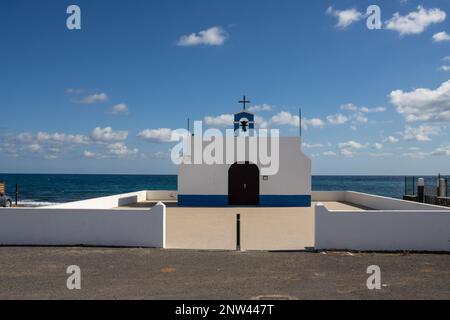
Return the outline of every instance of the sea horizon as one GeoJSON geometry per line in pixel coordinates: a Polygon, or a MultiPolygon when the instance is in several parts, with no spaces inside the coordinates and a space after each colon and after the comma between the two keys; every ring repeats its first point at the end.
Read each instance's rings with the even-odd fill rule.
{"type": "MultiPolygon", "coordinates": [[[[16,183],[19,187],[19,199],[18,204],[26,206],[41,206],[106,196],[143,190],[177,190],[177,174],[106,174],[102,173],[96,174],[49,173],[0,173],[0,181],[6,182],[6,193],[14,199],[16,183]]],[[[312,191],[354,191],[401,199],[405,192],[405,175],[312,175],[312,191]]],[[[423,177],[431,186],[437,175],[413,175],[417,177],[423,177]]]]}

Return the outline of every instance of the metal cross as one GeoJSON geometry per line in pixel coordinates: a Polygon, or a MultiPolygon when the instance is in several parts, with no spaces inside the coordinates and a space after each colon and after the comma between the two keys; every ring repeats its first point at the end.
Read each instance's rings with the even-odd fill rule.
{"type": "Polygon", "coordinates": [[[238,102],[243,104],[243,110],[246,110],[246,104],[251,102],[247,100],[245,94],[243,97],[243,100],[241,100],[238,102]]]}

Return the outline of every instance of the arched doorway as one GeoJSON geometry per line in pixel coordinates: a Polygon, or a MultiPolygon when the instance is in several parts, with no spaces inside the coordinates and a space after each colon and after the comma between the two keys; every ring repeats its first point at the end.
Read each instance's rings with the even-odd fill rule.
{"type": "Polygon", "coordinates": [[[228,173],[228,191],[229,205],[240,206],[252,206],[259,205],[259,169],[257,165],[246,162],[244,163],[236,163],[231,166],[228,173]]]}

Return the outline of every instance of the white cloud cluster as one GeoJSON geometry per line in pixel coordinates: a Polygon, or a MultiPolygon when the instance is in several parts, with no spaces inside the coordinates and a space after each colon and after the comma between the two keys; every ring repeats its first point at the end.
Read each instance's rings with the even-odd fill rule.
{"type": "Polygon", "coordinates": [[[352,103],[346,103],[348,104],[341,105],[340,108],[342,110],[355,112],[368,113],[381,113],[386,111],[387,109],[384,107],[377,107],[373,108],[363,107],[359,107],[352,103]]]}
{"type": "Polygon", "coordinates": [[[95,142],[112,142],[123,141],[127,139],[128,135],[128,131],[115,131],[110,127],[100,128],[102,127],[97,127],[92,130],[91,135],[91,139],[95,142]]]}
{"type": "Polygon", "coordinates": [[[80,102],[80,103],[88,105],[91,104],[99,103],[100,102],[104,102],[108,100],[108,95],[105,93],[97,93],[84,97],[80,102]]]}
{"type": "Polygon", "coordinates": [[[370,146],[369,142],[364,144],[351,140],[350,141],[339,143],[337,146],[339,150],[339,152],[342,156],[351,157],[355,156],[356,154],[356,150],[364,149],[369,147],[370,146]]]}
{"type": "Polygon", "coordinates": [[[156,143],[160,143],[171,142],[172,140],[172,129],[166,128],[160,128],[156,129],[146,129],[142,131],[138,134],[138,137],[148,142],[156,143]]]}
{"type": "Polygon", "coordinates": [[[446,13],[438,8],[430,9],[428,10],[421,6],[418,6],[417,11],[411,12],[404,16],[400,15],[397,11],[390,20],[386,21],[385,25],[387,29],[399,32],[401,36],[402,35],[406,35],[419,34],[425,31],[429,26],[433,24],[442,23],[446,18],[446,13]]]}
{"type": "Polygon", "coordinates": [[[215,46],[219,46],[223,45],[229,36],[227,32],[219,26],[215,26],[205,30],[203,30],[197,33],[193,33],[189,35],[184,35],[178,40],[177,45],[180,46],[193,46],[200,45],[215,46]]]}
{"type": "Polygon", "coordinates": [[[353,8],[344,10],[339,10],[335,9],[331,6],[327,9],[326,13],[329,15],[336,17],[338,19],[337,23],[334,27],[341,29],[345,29],[355,22],[360,21],[364,16],[362,13],[357,10],[353,8]]]}
{"type": "Polygon", "coordinates": [[[248,111],[253,112],[257,112],[270,111],[272,110],[272,106],[267,104],[264,104],[260,105],[255,105],[248,108],[248,111]]]}
{"type": "Polygon", "coordinates": [[[444,31],[437,33],[433,35],[433,38],[434,42],[439,42],[450,41],[450,34],[444,31]]]}
{"type": "Polygon", "coordinates": [[[387,142],[391,144],[395,144],[399,142],[399,139],[393,136],[388,136],[385,140],[385,142],[387,142]]]}
{"type": "Polygon", "coordinates": [[[129,149],[123,142],[117,142],[115,143],[110,144],[107,146],[108,152],[108,153],[114,156],[121,157],[129,156],[138,154],[139,150],[136,148],[129,149]]]}
{"type": "Polygon", "coordinates": [[[50,160],[56,159],[62,157],[75,157],[81,155],[86,158],[94,159],[113,158],[129,156],[138,154],[139,150],[136,148],[129,148],[124,143],[128,136],[128,131],[116,131],[109,127],[96,127],[91,131],[90,135],[77,134],[38,132],[36,133],[24,132],[14,135],[9,134],[4,136],[0,144],[0,149],[3,149],[8,156],[15,157],[32,154],[50,160]],[[81,146],[86,147],[88,146],[96,148],[98,152],[86,149],[83,153],[79,150],[81,146]]]}
{"type": "Polygon", "coordinates": [[[445,144],[447,145],[442,145],[434,150],[435,151],[431,152],[431,155],[436,156],[450,156],[450,144],[445,144]]]}
{"type": "Polygon", "coordinates": [[[204,122],[209,126],[220,127],[232,127],[234,122],[234,116],[231,114],[223,114],[215,117],[211,116],[207,116],[204,118],[204,122]]]}
{"type": "Polygon", "coordinates": [[[390,101],[396,108],[397,112],[403,116],[407,122],[422,121],[429,121],[446,122],[450,121],[450,79],[446,82],[442,83],[442,85],[436,89],[419,88],[409,92],[405,92],[401,90],[396,90],[390,93],[390,101]]]}
{"type": "Polygon", "coordinates": [[[440,131],[440,128],[436,126],[425,125],[421,125],[417,127],[413,127],[407,126],[403,134],[404,139],[408,141],[417,141],[421,142],[428,141],[432,141],[431,136],[436,135],[438,135],[440,131]]]}
{"type": "Polygon", "coordinates": [[[121,104],[117,104],[112,107],[110,113],[114,115],[128,114],[129,112],[128,106],[126,104],[122,103],[121,104]]]}
{"type": "MultiPolygon", "coordinates": [[[[283,111],[271,117],[271,122],[277,125],[287,125],[291,126],[296,127],[298,128],[300,123],[300,119],[298,115],[293,115],[289,112],[283,111]]],[[[302,126],[306,131],[309,127],[318,128],[322,128],[325,126],[325,122],[322,120],[318,118],[314,118],[310,119],[306,118],[302,118],[302,126]]]]}
{"type": "Polygon", "coordinates": [[[307,143],[303,142],[305,143],[302,143],[303,148],[308,148],[306,149],[315,148],[320,148],[324,147],[324,145],[319,143],[315,144],[311,144],[307,143]]]}
{"type": "Polygon", "coordinates": [[[55,133],[39,132],[35,134],[27,132],[23,133],[17,134],[17,141],[24,143],[33,143],[38,144],[42,143],[59,144],[85,144],[89,143],[89,137],[83,135],[77,134],[55,133]]]}
{"type": "Polygon", "coordinates": [[[331,115],[326,118],[329,123],[333,125],[340,125],[344,124],[349,121],[349,118],[346,116],[341,114],[337,114],[335,115],[331,115]]]}

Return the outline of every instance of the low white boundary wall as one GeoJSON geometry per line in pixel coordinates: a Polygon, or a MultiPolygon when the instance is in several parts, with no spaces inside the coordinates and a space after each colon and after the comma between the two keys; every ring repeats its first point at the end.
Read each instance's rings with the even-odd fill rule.
{"type": "Polygon", "coordinates": [[[165,191],[153,190],[155,191],[141,191],[129,193],[96,198],[53,205],[39,208],[62,209],[67,209],[71,208],[78,209],[109,209],[144,201],[153,201],[157,202],[162,201],[177,201],[177,192],[169,190],[165,191]]]}
{"type": "Polygon", "coordinates": [[[71,208],[76,209],[109,209],[146,200],[147,200],[147,191],[140,191],[136,192],[116,195],[97,198],[79,201],[65,203],[44,207],[40,208],[59,209],[67,209],[71,208]]]}
{"type": "Polygon", "coordinates": [[[427,210],[425,211],[434,210],[440,211],[450,210],[450,208],[420,203],[387,197],[351,191],[316,191],[312,193],[312,201],[317,202],[337,201],[342,202],[346,202],[369,208],[375,210],[427,210]]]}
{"type": "MultiPolygon", "coordinates": [[[[0,209],[0,245],[81,245],[104,246],[145,247],[165,247],[166,209],[164,204],[159,203],[149,210],[116,210],[94,209],[68,209],[42,208],[18,209],[14,208],[8,209],[0,209]]],[[[104,200],[105,205],[110,200],[104,200]]]]}
{"type": "MultiPolygon", "coordinates": [[[[374,208],[391,208],[387,210],[359,211],[330,211],[321,203],[317,204],[315,210],[315,248],[319,250],[350,250],[373,251],[450,251],[450,210],[442,207],[411,203],[406,201],[374,196],[351,192],[346,192],[345,197],[346,201],[374,208]]],[[[326,201],[333,201],[329,196],[326,201]]]]}

